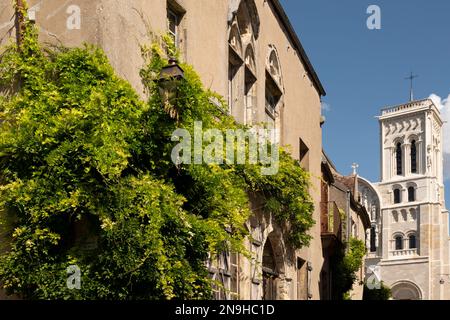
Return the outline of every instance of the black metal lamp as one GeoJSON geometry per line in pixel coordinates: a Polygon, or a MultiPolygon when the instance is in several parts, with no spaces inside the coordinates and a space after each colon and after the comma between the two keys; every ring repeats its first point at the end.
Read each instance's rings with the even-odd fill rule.
{"type": "Polygon", "coordinates": [[[178,112],[176,108],[176,100],[178,96],[178,87],[180,80],[184,79],[184,71],[178,64],[176,59],[170,57],[168,65],[162,68],[158,81],[159,92],[163,102],[164,108],[171,118],[178,119],[178,112]]]}
{"type": "Polygon", "coordinates": [[[178,61],[174,58],[170,58],[169,60],[169,64],[166,66],[162,68],[159,79],[160,81],[164,81],[169,79],[171,80],[175,79],[176,80],[180,80],[184,78],[184,70],[178,65],[178,61]]]}

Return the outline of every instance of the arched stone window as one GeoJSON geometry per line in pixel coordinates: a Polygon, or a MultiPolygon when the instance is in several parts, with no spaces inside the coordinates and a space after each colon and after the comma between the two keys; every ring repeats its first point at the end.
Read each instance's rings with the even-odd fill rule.
{"type": "Polygon", "coordinates": [[[262,265],[263,277],[263,300],[275,300],[277,297],[277,282],[278,274],[276,266],[276,259],[272,245],[270,239],[267,239],[264,247],[263,254],[263,261],[262,265]]]}
{"type": "Polygon", "coordinates": [[[378,219],[378,209],[377,204],[376,202],[372,202],[370,209],[371,219],[373,221],[377,221],[378,219]]]}
{"type": "Polygon", "coordinates": [[[255,56],[253,47],[250,43],[246,48],[245,55],[245,93],[245,113],[244,124],[251,124],[255,122],[256,108],[257,104],[256,99],[256,83],[257,79],[256,74],[256,69],[255,56]]]}
{"type": "Polygon", "coordinates": [[[370,230],[370,252],[376,252],[377,248],[376,247],[376,229],[373,225],[370,230]]]}
{"type": "Polygon", "coordinates": [[[407,281],[399,281],[393,285],[391,290],[392,292],[392,299],[395,300],[422,300],[422,292],[420,288],[414,283],[407,281]]]}
{"type": "Polygon", "coordinates": [[[417,201],[416,200],[416,191],[414,186],[410,186],[409,188],[408,186],[408,201],[411,202],[417,201]]]}
{"type": "Polygon", "coordinates": [[[396,171],[397,175],[402,175],[403,173],[403,158],[402,149],[402,145],[399,141],[396,145],[396,171]]]}
{"type": "Polygon", "coordinates": [[[242,52],[243,50],[242,45],[241,36],[238,24],[236,22],[234,23],[233,23],[230,29],[229,38],[229,44],[230,46],[241,59],[242,56],[242,52]]]}
{"type": "Polygon", "coordinates": [[[274,46],[270,46],[270,51],[268,59],[268,65],[267,65],[269,73],[275,81],[278,86],[279,86],[281,91],[282,80],[280,63],[276,49],[274,46]]]}
{"type": "Polygon", "coordinates": [[[413,233],[411,233],[408,237],[409,249],[416,249],[417,247],[417,242],[416,235],[413,233]]]}
{"type": "Polygon", "coordinates": [[[229,59],[228,82],[228,101],[229,113],[233,115],[238,111],[239,107],[242,88],[241,81],[242,83],[242,76],[240,71],[244,61],[243,62],[242,44],[240,31],[237,22],[234,22],[231,27],[229,35],[229,59]]]}
{"type": "Polygon", "coordinates": [[[394,249],[397,250],[403,250],[403,236],[399,234],[397,234],[396,236],[395,234],[394,241],[394,249]]]}
{"type": "Polygon", "coordinates": [[[416,140],[412,140],[411,143],[411,173],[416,173],[418,172],[417,167],[417,149],[416,140]]]}
{"type": "Polygon", "coordinates": [[[228,92],[229,112],[239,123],[250,124],[256,121],[255,117],[256,99],[256,67],[255,58],[256,56],[254,51],[256,40],[259,34],[260,22],[258,12],[254,0],[241,1],[235,0],[230,2],[228,21],[230,26],[230,35],[229,80],[229,88],[228,92]]]}
{"type": "Polygon", "coordinates": [[[394,194],[394,204],[398,204],[402,202],[401,195],[401,189],[399,188],[395,188],[393,192],[394,194]]]}
{"type": "Polygon", "coordinates": [[[275,129],[273,137],[274,142],[279,142],[280,138],[279,133],[281,124],[280,119],[280,106],[282,103],[283,89],[281,69],[277,52],[275,47],[271,45],[269,48],[269,52],[266,67],[266,75],[265,98],[266,123],[270,129],[275,129]]]}
{"type": "Polygon", "coordinates": [[[254,0],[231,0],[230,3],[228,19],[230,23],[234,18],[239,24],[240,28],[243,35],[252,33],[256,40],[259,37],[260,21],[258,10],[254,0]]]}

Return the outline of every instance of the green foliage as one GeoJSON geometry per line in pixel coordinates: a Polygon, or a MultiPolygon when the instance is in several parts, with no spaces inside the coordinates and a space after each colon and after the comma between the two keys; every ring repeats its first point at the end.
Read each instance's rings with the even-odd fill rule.
{"type": "MultiPolygon", "coordinates": [[[[228,165],[225,160],[223,165],[181,165],[178,170],[175,184],[180,186],[185,185],[185,180],[189,181],[189,190],[184,194],[188,199],[193,199],[191,193],[195,190],[196,201],[194,201],[196,213],[201,214],[208,211],[218,212],[220,217],[226,217],[235,212],[234,217],[238,217],[237,209],[247,211],[248,203],[248,193],[257,194],[263,198],[267,210],[273,213],[278,222],[288,222],[289,226],[287,231],[290,242],[297,248],[308,244],[311,238],[307,233],[314,223],[312,218],[313,204],[308,192],[309,184],[309,176],[287,152],[280,148],[279,165],[279,172],[274,175],[262,175],[261,170],[263,165],[259,164],[255,165],[228,165]],[[178,178],[182,183],[176,184],[178,178]],[[217,190],[221,190],[219,198],[217,190]],[[200,189],[202,194],[198,197],[200,189]]],[[[193,137],[193,129],[194,121],[202,121],[203,130],[213,128],[218,129],[225,135],[226,130],[235,129],[249,129],[244,126],[237,124],[232,117],[224,114],[222,110],[228,109],[220,97],[209,91],[205,91],[198,76],[189,65],[182,64],[186,80],[179,85],[177,103],[179,122],[170,121],[168,114],[161,106],[161,99],[158,93],[158,87],[154,80],[159,74],[159,70],[167,63],[158,45],[144,50],[146,56],[150,58],[147,69],[142,70],[141,74],[150,96],[149,107],[151,113],[147,127],[151,129],[149,143],[146,148],[156,150],[165,150],[164,154],[169,155],[174,145],[169,143],[170,135],[177,127],[187,129],[193,137]],[[222,109],[211,103],[212,98],[222,103],[222,109]]],[[[160,174],[165,175],[168,168],[163,165],[172,165],[168,158],[159,162],[158,167],[162,169],[160,174]]],[[[239,228],[236,223],[230,224],[226,221],[223,225],[239,228]]],[[[245,217],[242,221],[248,218],[249,212],[245,212],[245,217]]]]}
{"type": "Polygon", "coordinates": [[[338,300],[346,300],[350,299],[349,292],[352,288],[357,278],[356,274],[359,271],[363,264],[363,260],[366,253],[365,245],[363,241],[353,238],[352,237],[347,244],[347,252],[345,252],[345,248],[341,248],[340,253],[335,257],[333,262],[334,272],[333,282],[334,297],[338,300]]]}
{"type": "Polygon", "coordinates": [[[28,23],[21,51],[13,46],[5,50],[0,61],[0,87],[9,92],[0,101],[0,167],[2,180],[0,190],[0,233],[9,236],[10,245],[0,258],[0,281],[6,290],[32,299],[203,299],[211,297],[211,284],[205,264],[209,254],[230,250],[248,254],[243,247],[243,240],[247,235],[244,225],[250,216],[249,194],[259,195],[266,202],[266,211],[271,211],[278,221],[286,225],[286,234],[293,246],[298,248],[309,243],[310,237],[307,232],[314,222],[312,218],[313,204],[308,193],[309,177],[284,150],[280,156],[280,172],[272,176],[261,176],[261,165],[174,165],[170,158],[172,147],[171,134],[178,126],[192,132],[194,121],[202,121],[204,128],[230,129],[241,127],[211,103],[211,98],[221,99],[217,95],[204,89],[199,78],[190,66],[183,65],[187,78],[179,84],[176,105],[177,121],[173,120],[162,103],[155,80],[166,61],[157,45],[142,51],[148,63],[141,73],[149,98],[147,103],[142,102],[130,85],[116,76],[105,55],[100,49],[87,45],[82,48],[43,49],[38,43],[35,31],[28,23]],[[70,265],[79,265],[82,275],[80,290],[68,290],[66,268],[70,265]]]}
{"type": "Polygon", "coordinates": [[[363,300],[367,300],[382,301],[388,300],[392,297],[392,293],[390,288],[386,286],[382,281],[381,283],[381,287],[378,289],[369,289],[367,285],[367,283],[364,287],[363,300]]]}

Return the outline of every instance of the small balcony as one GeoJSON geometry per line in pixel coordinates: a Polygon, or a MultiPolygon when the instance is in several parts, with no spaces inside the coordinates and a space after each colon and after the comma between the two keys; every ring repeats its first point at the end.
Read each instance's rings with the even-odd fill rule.
{"type": "Polygon", "coordinates": [[[402,236],[397,236],[395,240],[390,240],[390,246],[391,250],[389,252],[389,256],[393,258],[401,259],[405,259],[412,258],[419,256],[419,253],[417,244],[417,240],[415,235],[411,235],[407,238],[402,238],[402,236]]]}
{"type": "Polygon", "coordinates": [[[390,252],[390,254],[392,257],[399,258],[409,258],[418,256],[418,251],[415,247],[415,249],[411,249],[395,250],[390,252]]]}
{"type": "Polygon", "coordinates": [[[331,245],[335,242],[342,242],[342,222],[340,214],[338,207],[334,201],[332,202],[321,202],[321,234],[324,248],[331,245]]]}

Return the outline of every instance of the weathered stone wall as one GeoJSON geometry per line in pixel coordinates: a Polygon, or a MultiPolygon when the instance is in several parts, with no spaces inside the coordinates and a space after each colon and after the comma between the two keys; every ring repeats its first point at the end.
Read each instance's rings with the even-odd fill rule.
{"type": "MultiPolygon", "coordinates": [[[[309,168],[312,180],[311,191],[315,206],[314,218],[317,222],[311,231],[313,238],[310,247],[297,251],[292,259],[299,257],[311,264],[311,289],[312,299],[320,299],[319,290],[320,271],[323,263],[320,230],[320,167],[322,150],[321,111],[321,99],[302,58],[276,12],[270,1],[256,0],[256,7],[260,22],[260,31],[255,43],[256,85],[256,122],[265,121],[265,87],[266,67],[269,45],[276,48],[281,66],[283,90],[283,104],[280,121],[282,125],[281,142],[285,145],[289,145],[294,158],[299,158],[299,139],[301,138],[309,148],[309,168]]],[[[41,40],[52,43],[60,43],[66,46],[78,46],[85,42],[98,45],[105,51],[117,73],[128,81],[143,95],[143,87],[138,73],[143,63],[140,53],[140,45],[152,42],[150,34],[160,35],[166,32],[167,0],[76,0],[70,1],[38,0],[29,0],[29,7],[35,11],[36,24],[39,28],[41,40]],[[81,9],[81,20],[80,29],[67,29],[67,23],[74,13],[67,9],[74,5],[81,9]]],[[[225,97],[228,95],[228,23],[230,15],[230,5],[238,6],[239,1],[216,0],[179,0],[178,4],[184,8],[186,12],[180,25],[180,48],[184,59],[198,71],[205,86],[225,97]]],[[[4,44],[15,36],[11,0],[0,0],[0,44],[4,44]]],[[[286,275],[292,289],[282,289],[281,297],[295,299],[297,290],[292,287],[297,284],[295,263],[287,267],[286,275]]],[[[250,290],[244,290],[244,298],[250,298],[250,290]]]]}

